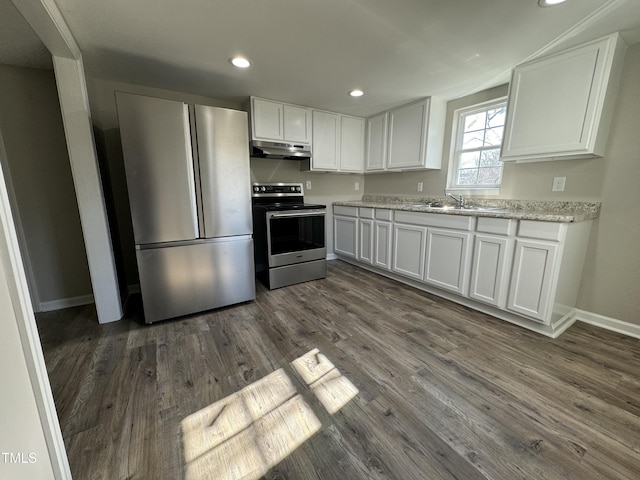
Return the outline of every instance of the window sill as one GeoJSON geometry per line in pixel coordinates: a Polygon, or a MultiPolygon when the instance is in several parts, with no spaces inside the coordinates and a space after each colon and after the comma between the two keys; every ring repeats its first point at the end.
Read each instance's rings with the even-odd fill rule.
{"type": "Polygon", "coordinates": [[[500,188],[479,188],[475,189],[455,188],[447,188],[446,191],[447,194],[451,193],[455,195],[476,196],[496,196],[500,194],[500,188]]]}

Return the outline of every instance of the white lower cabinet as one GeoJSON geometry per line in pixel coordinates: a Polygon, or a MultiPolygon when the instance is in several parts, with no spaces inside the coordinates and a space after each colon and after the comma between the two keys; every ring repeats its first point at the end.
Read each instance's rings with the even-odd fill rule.
{"type": "Polygon", "coordinates": [[[333,226],[334,228],[334,253],[354,259],[358,259],[358,221],[357,214],[358,210],[356,207],[334,206],[333,226]]]}
{"type": "Polygon", "coordinates": [[[422,226],[398,224],[396,223],[394,227],[393,257],[392,270],[402,275],[419,280],[423,280],[427,228],[422,226]]]}
{"type": "Polygon", "coordinates": [[[391,258],[392,236],[393,232],[391,222],[376,220],[374,226],[374,235],[375,239],[374,246],[374,255],[373,264],[377,267],[387,270],[391,270],[391,258]]]}
{"type": "Polygon", "coordinates": [[[374,220],[367,218],[358,218],[359,238],[359,244],[358,259],[363,262],[370,264],[373,264],[374,246],[374,220]]]}
{"type": "Polygon", "coordinates": [[[469,297],[482,302],[501,308],[505,308],[506,304],[508,275],[511,262],[511,254],[513,247],[513,239],[503,236],[483,234],[476,234],[474,244],[472,269],[469,292],[469,297]]]}
{"type": "Polygon", "coordinates": [[[398,280],[411,279],[423,285],[424,289],[446,297],[463,304],[552,337],[557,336],[575,320],[575,309],[592,221],[567,223],[424,213],[396,210],[334,206],[335,253],[340,257],[390,272],[389,276],[398,280]]]}
{"type": "Polygon", "coordinates": [[[472,235],[471,233],[429,228],[427,234],[426,263],[424,281],[441,288],[455,292],[461,295],[466,295],[470,268],[469,253],[472,235]]]}
{"type": "Polygon", "coordinates": [[[552,299],[553,280],[556,275],[558,244],[552,242],[537,240],[525,240],[517,239],[516,244],[507,307],[511,311],[522,314],[544,323],[548,321],[552,299]]]}

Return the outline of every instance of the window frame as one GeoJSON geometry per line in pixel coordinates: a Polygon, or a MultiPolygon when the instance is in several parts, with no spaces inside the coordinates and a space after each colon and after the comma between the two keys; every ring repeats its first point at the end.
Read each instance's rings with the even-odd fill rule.
{"type": "Polygon", "coordinates": [[[473,195],[499,195],[502,184],[502,176],[500,185],[494,186],[459,186],[455,184],[459,168],[459,155],[460,147],[464,130],[462,123],[463,116],[479,111],[485,111],[501,105],[507,106],[507,96],[502,96],[490,100],[460,108],[454,111],[454,118],[452,124],[452,128],[448,171],[447,180],[446,193],[473,195]]]}

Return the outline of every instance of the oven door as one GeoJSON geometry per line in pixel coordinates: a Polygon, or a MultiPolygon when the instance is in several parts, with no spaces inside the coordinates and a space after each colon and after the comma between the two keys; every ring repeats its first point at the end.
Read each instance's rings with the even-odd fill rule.
{"type": "Polygon", "coordinates": [[[326,240],[325,223],[326,209],[311,209],[309,210],[296,210],[270,211],[266,213],[267,227],[268,261],[270,267],[276,267],[326,258],[326,240]]]}

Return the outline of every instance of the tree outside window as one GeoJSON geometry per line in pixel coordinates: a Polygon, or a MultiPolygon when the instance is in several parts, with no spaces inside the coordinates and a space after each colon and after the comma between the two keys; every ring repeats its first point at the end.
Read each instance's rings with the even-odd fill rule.
{"type": "Polygon", "coordinates": [[[451,160],[453,167],[450,172],[449,189],[494,189],[500,187],[502,174],[502,163],[499,159],[506,114],[506,102],[503,98],[499,100],[480,106],[471,107],[457,112],[457,126],[454,152],[451,160]]]}

